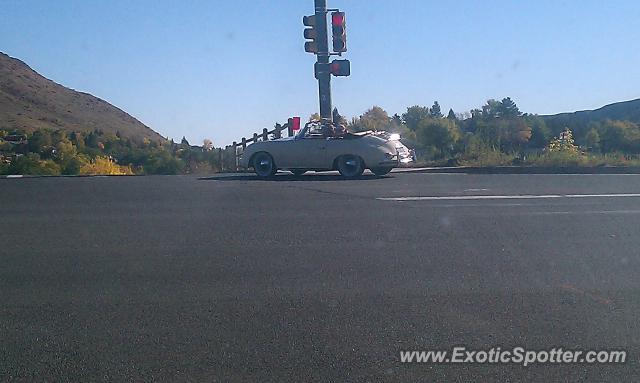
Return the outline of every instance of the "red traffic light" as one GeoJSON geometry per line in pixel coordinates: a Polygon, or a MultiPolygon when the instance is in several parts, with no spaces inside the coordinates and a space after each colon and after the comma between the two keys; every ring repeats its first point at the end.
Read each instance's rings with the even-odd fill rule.
{"type": "Polygon", "coordinates": [[[341,27],[345,25],[345,13],[343,12],[335,12],[333,13],[332,14],[332,25],[335,26],[341,26],[341,27]]]}
{"type": "Polygon", "coordinates": [[[347,51],[346,40],[346,18],[344,12],[333,12],[331,17],[332,23],[333,47],[333,51],[338,53],[342,53],[347,51]]]}

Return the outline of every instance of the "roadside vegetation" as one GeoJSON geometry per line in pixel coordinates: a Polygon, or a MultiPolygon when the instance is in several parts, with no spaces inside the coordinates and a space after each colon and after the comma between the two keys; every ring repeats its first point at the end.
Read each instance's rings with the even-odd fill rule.
{"type": "MultiPolygon", "coordinates": [[[[451,108],[445,116],[437,100],[431,107],[417,105],[407,108],[404,113],[391,115],[376,105],[360,116],[347,121],[335,111],[334,116],[352,131],[385,130],[401,134],[406,145],[416,150],[418,166],[542,166],[546,167],[569,166],[640,166],[640,126],[634,121],[605,119],[592,122],[566,115],[552,118],[522,113],[514,101],[507,97],[499,101],[490,100],[484,105],[467,113],[455,113],[451,108]]],[[[85,175],[204,174],[235,169],[235,158],[231,148],[215,148],[210,140],[204,140],[201,146],[192,146],[184,137],[179,144],[169,140],[134,140],[98,130],[87,132],[42,129],[31,132],[0,130],[0,174],[61,175],[85,175]]],[[[311,119],[319,117],[312,114],[311,119]]]]}
{"type": "Polygon", "coordinates": [[[119,134],[106,134],[99,130],[87,133],[42,129],[30,133],[0,130],[0,174],[49,175],[128,175],[159,174],[211,173],[221,170],[220,160],[224,158],[220,150],[214,148],[210,140],[205,140],[202,146],[191,146],[185,138],[178,144],[171,141],[160,142],[147,140],[138,141],[121,138],[119,134]]]}
{"type": "Polygon", "coordinates": [[[400,133],[406,145],[415,148],[419,165],[434,166],[544,166],[552,167],[563,166],[640,166],[640,126],[633,121],[604,119],[599,121],[585,121],[567,116],[560,119],[522,113],[514,101],[508,97],[501,100],[490,100],[484,105],[467,113],[459,114],[450,109],[445,116],[437,100],[431,107],[415,105],[407,108],[406,113],[390,115],[380,107],[374,106],[359,117],[346,123],[351,131],[373,130],[387,130],[400,133]]]}

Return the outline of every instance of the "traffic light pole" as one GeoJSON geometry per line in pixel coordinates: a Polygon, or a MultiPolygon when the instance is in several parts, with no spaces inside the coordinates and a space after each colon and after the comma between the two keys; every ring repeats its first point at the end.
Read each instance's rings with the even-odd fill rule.
{"type": "Polygon", "coordinates": [[[331,74],[328,68],[330,56],[329,52],[327,22],[327,0],[315,0],[315,12],[318,36],[317,41],[318,46],[317,63],[317,68],[325,68],[316,72],[316,76],[318,80],[319,88],[319,93],[320,115],[322,119],[333,121],[332,110],[331,87],[331,74]]]}

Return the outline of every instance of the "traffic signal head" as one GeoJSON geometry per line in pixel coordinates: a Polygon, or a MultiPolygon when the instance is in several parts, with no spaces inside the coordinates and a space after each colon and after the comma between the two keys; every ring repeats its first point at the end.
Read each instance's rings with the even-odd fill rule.
{"type": "Polygon", "coordinates": [[[347,51],[346,38],[346,18],[344,12],[332,12],[331,16],[332,23],[333,45],[333,51],[337,53],[342,53],[347,51]]]}
{"type": "Polygon", "coordinates": [[[330,72],[333,76],[342,77],[350,76],[350,61],[348,60],[333,60],[329,65],[329,70],[330,72]]]}
{"type": "Polygon", "coordinates": [[[304,34],[305,39],[310,40],[305,42],[305,51],[309,53],[314,53],[314,54],[318,52],[318,47],[317,40],[318,36],[317,29],[317,24],[316,15],[310,16],[303,16],[303,23],[305,27],[304,34]]]}

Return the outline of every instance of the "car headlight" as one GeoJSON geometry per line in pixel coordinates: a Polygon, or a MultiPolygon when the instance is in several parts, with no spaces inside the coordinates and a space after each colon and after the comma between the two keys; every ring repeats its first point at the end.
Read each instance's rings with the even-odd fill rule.
{"type": "Polygon", "coordinates": [[[396,155],[397,154],[391,153],[385,153],[385,157],[388,159],[393,159],[396,155]]]}

